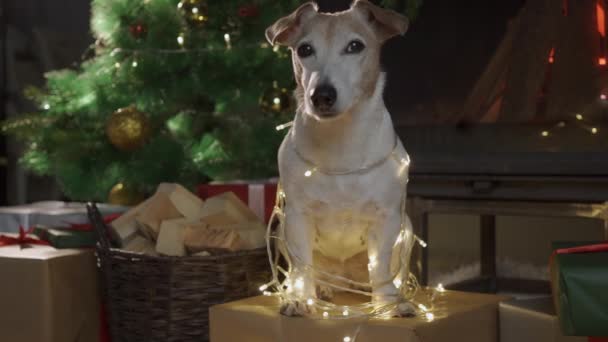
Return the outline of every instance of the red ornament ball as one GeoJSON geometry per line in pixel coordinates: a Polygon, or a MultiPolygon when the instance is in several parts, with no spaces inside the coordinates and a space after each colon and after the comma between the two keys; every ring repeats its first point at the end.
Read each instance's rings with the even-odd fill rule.
{"type": "Polygon", "coordinates": [[[140,39],[145,37],[147,33],[147,27],[141,23],[138,23],[130,25],[129,30],[132,36],[137,39],[140,39]]]}
{"type": "Polygon", "coordinates": [[[238,13],[239,17],[246,18],[255,17],[259,15],[259,10],[256,4],[248,4],[248,5],[244,5],[242,6],[238,9],[238,13]]]}

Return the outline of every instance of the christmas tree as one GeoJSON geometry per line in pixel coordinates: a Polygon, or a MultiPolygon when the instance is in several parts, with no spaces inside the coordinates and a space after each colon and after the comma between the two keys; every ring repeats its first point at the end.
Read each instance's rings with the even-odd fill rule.
{"type": "Polygon", "coordinates": [[[218,0],[93,0],[91,28],[96,39],[87,59],[75,69],[55,71],[48,74],[45,90],[30,89],[28,95],[40,105],[40,112],[26,115],[4,125],[4,130],[27,143],[22,163],[37,174],[54,176],[68,197],[75,200],[107,200],[109,192],[119,202],[135,202],[144,194],[149,193],[161,182],[177,182],[190,186],[206,180],[249,179],[276,175],[276,151],[284,133],[275,131],[274,126],[293,118],[294,104],[291,92],[293,80],[288,50],[271,46],[264,41],[264,30],[280,16],[292,12],[301,2],[296,0],[218,0]]]}

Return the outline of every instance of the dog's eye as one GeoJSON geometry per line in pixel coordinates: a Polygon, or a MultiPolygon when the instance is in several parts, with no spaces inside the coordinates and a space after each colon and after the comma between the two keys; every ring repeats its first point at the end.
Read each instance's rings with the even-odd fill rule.
{"type": "Polygon", "coordinates": [[[302,43],[297,49],[297,53],[300,58],[305,58],[311,56],[313,53],[314,55],[314,50],[312,46],[311,45],[307,43],[302,43]]]}
{"type": "Polygon", "coordinates": [[[348,54],[355,54],[360,53],[363,49],[364,51],[365,46],[361,41],[357,40],[353,40],[348,43],[348,44],[345,49],[344,52],[348,54]]]}

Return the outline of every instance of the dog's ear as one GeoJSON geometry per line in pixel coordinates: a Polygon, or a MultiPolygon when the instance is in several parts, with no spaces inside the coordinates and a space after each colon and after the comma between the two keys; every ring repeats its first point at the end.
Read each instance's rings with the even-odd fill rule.
{"type": "Polygon", "coordinates": [[[381,42],[398,35],[404,35],[407,31],[409,24],[409,20],[404,16],[394,11],[379,7],[366,0],[355,0],[352,9],[362,15],[364,20],[368,21],[372,26],[378,37],[381,42]]]}
{"type": "Polygon", "coordinates": [[[299,32],[302,23],[310,19],[313,15],[317,13],[318,9],[317,5],[313,2],[308,2],[302,5],[291,14],[280,19],[271,26],[266,29],[265,35],[270,44],[275,45],[275,44],[282,45],[291,45],[299,32]]]}

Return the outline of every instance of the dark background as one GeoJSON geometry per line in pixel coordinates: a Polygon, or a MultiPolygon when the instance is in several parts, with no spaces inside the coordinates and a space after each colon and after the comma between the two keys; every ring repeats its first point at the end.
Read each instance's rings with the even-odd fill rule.
{"type": "MultiPolygon", "coordinates": [[[[465,98],[500,42],[510,19],[514,17],[523,4],[524,0],[489,1],[485,0],[456,1],[450,0],[425,0],[417,17],[411,24],[409,31],[405,36],[389,40],[383,51],[383,63],[388,75],[388,79],[385,100],[397,126],[442,123],[457,124],[465,98]]],[[[30,85],[44,85],[43,73],[49,70],[67,67],[80,61],[81,57],[93,40],[89,30],[90,12],[90,0],[0,0],[0,83],[1,119],[34,109],[22,96],[23,87],[30,85]],[[41,65],[33,43],[36,39],[41,40],[55,51],[46,65],[41,65]]],[[[0,137],[0,205],[48,198],[58,195],[56,187],[48,180],[27,176],[27,185],[23,184],[25,177],[16,164],[20,154],[19,147],[0,137]]],[[[320,9],[325,12],[345,10],[349,7],[350,0],[318,0],[320,9]]]]}
{"type": "MultiPolygon", "coordinates": [[[[388,107],[397,123],[417,124],[445,122],[458,115],[466,97],[500,42],[510,19],[515,16],[525,0],[506,0],[498,1],[476,0],[461,1],[447,0],[425,0],[418,15],[403,38],[396,38],[387,43],[383,52],[383,62],[388,73],[388,81],[385,98],[388,107]]],[[[320,10],[329,12],[347,9],[351,1],[319,0],[320,10]]]]}

